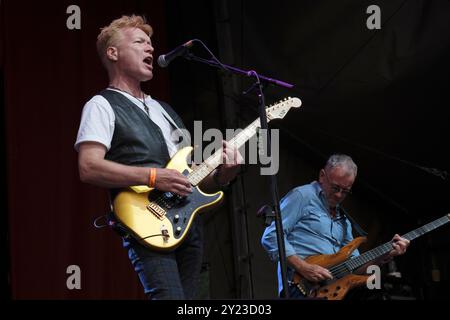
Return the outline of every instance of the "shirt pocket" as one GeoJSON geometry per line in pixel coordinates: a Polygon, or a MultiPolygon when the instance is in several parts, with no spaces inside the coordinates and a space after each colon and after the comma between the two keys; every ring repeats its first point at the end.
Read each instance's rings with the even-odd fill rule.
{"type": "Polygon", "coordinates": [[[330,220],[327,213],[321,211],[316,208],[312,207],[307,207],[304,218],[304,223],[305,221],[304,227],[308,229],[312,233],[318,235],[325,236],[330,234],[330,220]]]}

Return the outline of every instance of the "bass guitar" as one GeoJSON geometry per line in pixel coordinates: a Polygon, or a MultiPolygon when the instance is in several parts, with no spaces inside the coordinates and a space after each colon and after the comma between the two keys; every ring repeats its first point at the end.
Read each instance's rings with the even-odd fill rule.
{"type": "MultiPolygon", "coordinates": [[[[311,282],[305,279],[298,273],[294,273],[293,279],[293,283],[305,297],[320,298],[331,300],[342,300],[350,289],[366,284],[370,275],[362,275],[354,274],[353,272],[368,263],[388,253],[393,249],[391,241],[379,246],[356,257],[349,258],[354,250],[355,250],[367,239],[364,237],[358,237],[342,248],[339,252],[329,255],[317,255],[306,258],[305,261],[311,264],[315,264],[326,268],[331,272],[333,279],[317,283],[311,282]]],[[[450,222],[450,213],[408,233],[401,237],[411,241],[433,230],[450,222]]]]}

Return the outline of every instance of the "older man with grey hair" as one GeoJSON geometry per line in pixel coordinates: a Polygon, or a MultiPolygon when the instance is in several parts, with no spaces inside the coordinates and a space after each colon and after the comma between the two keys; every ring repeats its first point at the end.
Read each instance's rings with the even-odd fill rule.
{"type": "MultiPolygon", "coordinates": [[[[353,240],[352,229],[352,223],[348,219],[340,205],[349,194],[357,175],[357,166],[349,155],[335,154],[328,158],[324,168],[320,170],[319,179],[309,184],[297,187],[292,190],[282,199],[280,205],[288,267],[287,278],[291,281],[295,271],[310,282],[318,282],[332,278],[330,271],[318,265],[307,262],[303,259],[313,255],[334,254],[353,240]]],[[[265,229],[262,239],[262,244],[272,260],[278,260],[278,248],[274,222],[265,229]]],[[[382,259],[371,263],[380,264],[396,256],[404,253],[410,242],[396,234],[393,239],[393,247],[389,254],[382,259]]],[[[296,286],[289,286],[290,296],[301,298],[301,294],[296,286]]],[[[278,267],[279,293],[281,293],[282,285],[280,269],[278,267]]],[[[359,255],[358,249],[351,253],[355,256],[359,255]]]]}

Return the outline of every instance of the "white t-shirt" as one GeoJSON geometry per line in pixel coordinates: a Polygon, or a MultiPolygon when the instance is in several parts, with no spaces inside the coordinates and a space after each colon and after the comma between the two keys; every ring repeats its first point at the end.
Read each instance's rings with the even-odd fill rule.
{"type": "MultiPolygon", "coordinates": [[[[109,102],[102,95],[97,95],[87,102],[83,108],[80,125],[74,148],[78,151],[80,143],[90,141],[101,143],[109,150],[111,146],[115,125],[115,114],[109,102]]],[[[149,111],[148,115],[151,120],[161,128],[171,158],[178,150],[177,145],[178,141],[172,140],[175,135],[171,135],[176,128],[168,120],[164,114],[167,114],[160,104],[149,96],[145,96],[145,103],[148,107],[149,111]]],[[[108,88],[108,90],[112,90],[120,93],[131,101],[139,108],[146,112],[142,101],[127,93],[114,89],[108,88]]],[[[173,119],[170,120],[174,123],[173,119]]]]}

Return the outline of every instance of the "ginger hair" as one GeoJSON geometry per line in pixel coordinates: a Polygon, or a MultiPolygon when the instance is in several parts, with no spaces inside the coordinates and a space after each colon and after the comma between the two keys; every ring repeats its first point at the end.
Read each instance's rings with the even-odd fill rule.
{"type": "Polygon", "coordinates": [[[106,52],[108,47],[116,46],[120,38],[120,30],[128,28],[136,28],[140,29],[145,32],[150,38],[153,33],[153,29],[146,21],[145,17],[137,15],[133,15],[129,16],[123,15],[122,17],[114,20],[108,26],[101,28],[101,31],[97,38],[97,51],[104,66],[107,67],[108,61],[107,54],[106,52]]]}

